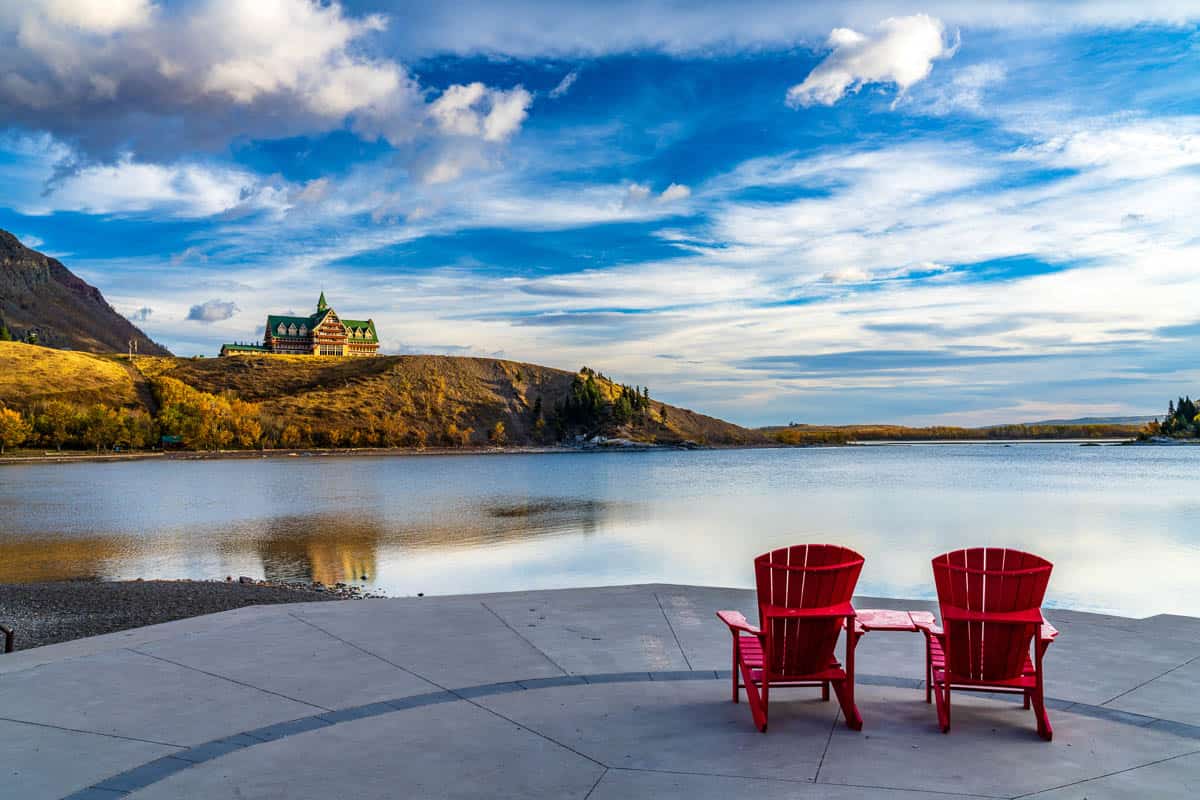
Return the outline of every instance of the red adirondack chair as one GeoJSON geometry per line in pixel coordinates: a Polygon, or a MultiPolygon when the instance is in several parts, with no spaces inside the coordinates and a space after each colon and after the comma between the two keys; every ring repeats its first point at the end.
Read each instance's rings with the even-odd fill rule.
{"type": "Polygon", "coordinates": [[[1053,564],[1038,556],[1015,550],[999,548],[973,548],[945,553],[932,561],[941,615],[941,626],[917,623],[926,635],[926,703],[935,698],[939,723],[944,734],[951,728],[951,689],[1021,694],[1026,709],[1033,705],[1039,736],[1048,741],[1052,739],[1052,729],[1044,704],[1043,658],[1046,650],[1059,633],[1043,619],[1040,607],[1047,588],[1053,564]]]}
{"type": "Polygon", "coordinates": [[[831,684],[836,693],[849,728],[860,731],[863,722],[854,701],[855,612],[850,602],[864,562],[862,555],[843,547],[823,544],[797,545],[767,553],[754,559],[760,626],[752,626],[739,611],[718,611],[717,616],[729,627],[733,640],[732,700],[739,703],[739,689],[745,688],[755,725],[763,732],[767,731],[769,695],[771,687],[822,687],[822,698],[827,701],[831,684]],[[842,630],[847,630],[845,668],[837,661],[835,649],[842,630]]]}

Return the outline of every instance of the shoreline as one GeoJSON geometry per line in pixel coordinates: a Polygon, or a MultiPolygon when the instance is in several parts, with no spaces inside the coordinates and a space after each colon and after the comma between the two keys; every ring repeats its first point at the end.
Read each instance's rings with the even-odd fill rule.
{"type": "Polygon", "coordinates": [[[1200,446],[1200,440],[1147,441],[1128,438],[1083,439],[1079,438],[1050,439],[1046,438],[1023,439],[954,439],[872,440],[794,445],[770,442],[726,445],[672,444],[623,444],[579,446],[558,445],[466,448],[440,447],[412,448],[322,448],[318,447],[282,449],[198,451],[189,450],[167,451],[140,451],[116,453],[56,452],[0,456],[0,465],[121,462],[157,459],[190,461],[314,457],[399,457],[509,455],[543,455],[585,453],[634,453],[668,451],[704,451],[782,449],[860,448],[869,447],[977,445],[1009,446],[1013,445],[1060,444],[1083,446],[1200,446]]]}
{"type": "Polygon", "coordinates": [[[252,606],[288,603],[329,602],[381,596],[361,593],[357,586],[342,585],[327,587],[320,584],[280,583],[240,578],[221,580],[122,580],[84,579],[0,584],[0,624],[13,628],[16,651],[252,606]]]}
{"type": "Polygon", "coordinates": [[[198,451],[192,450],[162,451],[136,451],[120,453],[48,452],[41,454],[7,455],[0,457],[0,466],[26,464],[65,463],[79,463],[159,459],[168,460],[211,460],[310,457],[367,457],[371,456],[406,457],[460,455],[521,455],[587,453],[759,449],[771,449],[787,447],[779,444],[764,443],[749,445],[700,445],[652,444],[576,446],[530,446],[463,448],[441,447],[411,448],[322,448],[318,447],[280,449],[198,451]]]}

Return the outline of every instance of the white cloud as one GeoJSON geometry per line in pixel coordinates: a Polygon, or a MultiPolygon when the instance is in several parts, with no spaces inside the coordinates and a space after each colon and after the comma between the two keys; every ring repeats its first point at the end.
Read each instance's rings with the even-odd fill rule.
{"type": "Polygon", "coordinates": [[[835,28],[829,36],[828,44],[832,51],[803,81],[787,90],[787,104],[795,108],[814,105],[833,105],[848,92],[855,92],[864,85],[874,83],[894,84],[902,93],[928,76],[934,60],[953,56],[957,46],[945,41],[945,30],[941,21],[922,13],[911,16],[889,18],[879,24],[877,36],[869,36],[847,28],[835,28]]]}
{"type": "Polygon", "coordinates": [[[170,158],[194,149],[220,150],[234,137],[274,138],[348,127],[367,138],[383,137],[398,146],[440,130],[494,144],[506,142],[521,128],[533,96],[520,86],[505,90],[474,84],[453,87],[429,110],[423,89],[400,61],[378,53],[388,20],[380,14],[355,15],[339,3],[316,0],[186,0],[154,7],[148,0],[34,0],[15,9],[0,8],[0,109],[8,124],[47,131],[77,143],[85,155],[109,158],[121,150],[170,158]]]}
{"type": "Polygon", "coordinates": [[[622,206],[626,208],[634,207],[647,201],[651,195],[651,190],[649,186],[635,182],[628,185],[622,206]]]}
{"type": "Polygon", "coordinates": [[[222,301],[218,299],[211,299],[200,304],[192,305],[185,319],[205,323],[212,323],[231,319],[239,310],[237,305],[231,301],[222,301]]]}
{"type": "Polygon", "coordinates": [[[490,88],[479,82],[464,85],[456,84],[449,87],[429,106],[429,116],[443,133],[467,137],[477,137],[489,142],[503,142],[517,131],[524,120],[532,100],[532,95],[519,85],[508,91],[490,88]]]}
{"type": "Polygon", "coordinates": [[[986,61],[967,66],[954,73],[948,83],[934,90],[923,102],[918,104],[918,109],[937,115],[943,115],[958,111],[980,113],[984,111],[984,95],[986,90],[1003,82],[1008,74],[1002,62],[986,61]]]}
{"type": "Polygon", "coordinates": [[[676,183],[671,183],[661,194],[659,199],[663,202],[671,202],[688,198],[691,194],[691,190],[688,186],[676,183]]]}
{"type": "Polygon", "coordinates": [[[1085,169],[1113,178],[1146,178],[1200,165],[1200,117],[1184,117],[1169,120],[1098,122],[1089,129],[1075,129],[1054,136],[1043,143],[1022,148],[1016,155],[1060,168],[1085,169]]]}
{"type": "MultiPolygon", "coordinates": [[[[147,0],[43,0],[42,7],[46,18],[52,22],[95,34],[108,34],[122,30],[142,28],[149,23],[152,11],[152,3],[147,0]]],[[[39,5],[35,0],[26,8],[31,11],[39,5]]]]}
{"type": "Polygon", "coordinates": [[[570,89],[576,81],[578,77],[578,72],[573,70],[565,75],[555,87],[549,91],[549,96],[556,99],[565,95],[570,89]]]}
{"type": "Polygon", "coordinates": [[[282,209],[286,207],[284,190],[242,170],[188,163],[169,165],[141,163],[126,156],[114,163],[88,166],[53,181],[45,193],[17,207],[25,214],[46,214],[58,210],[78,211],[93,214],[125,214],[155,210],[182,218],[204,217],[240,209],[245,210],[282,209]]]}

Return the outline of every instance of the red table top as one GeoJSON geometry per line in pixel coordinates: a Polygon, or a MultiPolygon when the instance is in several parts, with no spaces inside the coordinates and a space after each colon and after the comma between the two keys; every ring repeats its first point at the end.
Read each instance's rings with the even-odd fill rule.
{"type": "Polygon", "coordinates": [[[883,609],[856,609],[856,621],[864,630],[903,631],[913,632],[918,630],[918,622],[925,623],[933,623],[933,616],[930,612],[922,611],[910,611],[883,609]]]}

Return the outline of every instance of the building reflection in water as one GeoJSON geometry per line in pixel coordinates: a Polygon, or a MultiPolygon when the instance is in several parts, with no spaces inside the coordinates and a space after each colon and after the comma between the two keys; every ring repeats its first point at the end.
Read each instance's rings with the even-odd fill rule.
{"type": "Polygon", "coordinates": [[[610,504],[594,500],[551,498],[501,498],[456,511],[444,510],[425,519],[411,519],[389,522],[380,516],[359,511],[345,513],[273,518],[251,535],[226,544],[235,550],[250,545],[261,562],[265,579],[276,581],[308,581],[331,585],[339,583],[376,583],[380,552],[386,550],[396,555],[462,550],[558,535],[595,533],[611,510],[610,504]]]}

